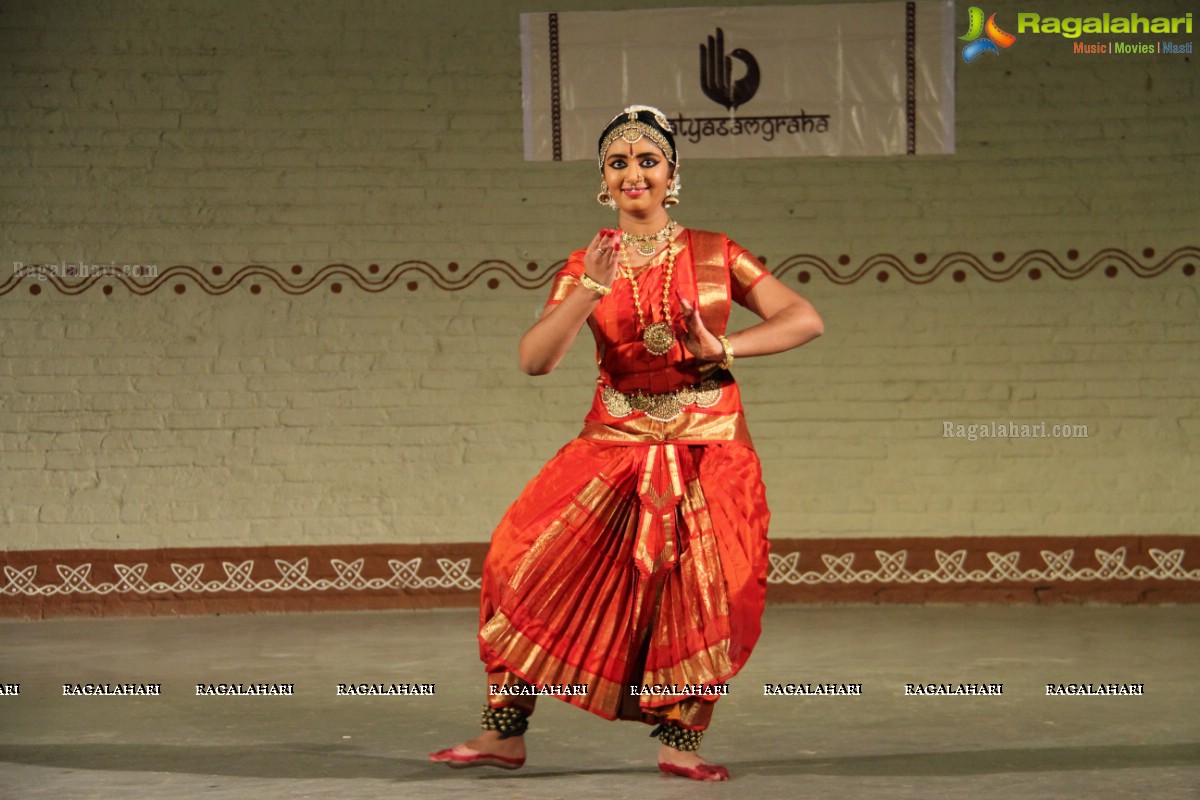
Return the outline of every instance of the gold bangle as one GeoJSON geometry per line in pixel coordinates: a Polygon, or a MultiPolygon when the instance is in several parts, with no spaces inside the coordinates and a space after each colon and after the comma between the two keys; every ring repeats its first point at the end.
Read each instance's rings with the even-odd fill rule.
{"type": "Polygon", "coordinates": [[[734,353],[730,341],[723,335],[719,335],[718,338],[721,343],[724,350],[724,358],[719,367],[724,370],[730,370],[734,362],[734,353]]]}
{"type": "Polygon", "coordinates": [[[595,293],[602,298],[611,292],[611,287],[601,284],[593,279],[584,272],[579,279],[582,286],[587,289],[595,293]]]}

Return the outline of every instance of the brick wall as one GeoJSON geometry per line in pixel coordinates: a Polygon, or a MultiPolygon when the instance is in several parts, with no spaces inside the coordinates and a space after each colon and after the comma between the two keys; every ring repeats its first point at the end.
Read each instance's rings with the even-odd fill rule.
{"type": "MultiPolygon", "coordinates": [[[[557,373],[534,380],[516,371],[515,341],[536,315],[545,291],[521,288],[511,274],[540,275],[611,219],[594,201],[594,165],[522,161],[518,12],[543,8],[515,2],[246,2],[234,4],[12,2],[1,8],[0,284],[17,261],[190,265],[213,286],[239,274],[246,279],[221,295],[182,278],[152,293],[32,291],[27,279],[0,300],[0,548],[12,551],[363,543],[481,542],[533,471],[577,430],[591,392],[590,348],[581,341],[557,373]],[[379,293],[315,277],[338,262],[368,278],[412,259],[429,265],[379,293]],[[464,287],[438,288],[491,258],[512,266],[464,287]],[[264,276],[268,271],[297,286],[312,280],[312,290],[292,295],[264,276]]],[[[849,285],[836,285],[815,268],[800,288],[825,314],[827,337],[795,353],[738,365],[780,537],[1115,536],[1198,533],[1196,436],[1200,436],[1196,232],[1200,211],[1200,118],[1194,56],[1072,56],[1065,38],[1023,36],[1009,52],[958,67],[957,154],[947,157],[688,162],[681,223],[726,231],[777,267],[800,253],[845,272],[881,253],[892,260],[849,285]],[[1086,424],[1088,438],[969,441],[943,438],[943,424],[993,421],[1086,424]],[[973,267],[920,286],[902,277],[964,252],[992,271],[1023,263],[1012,280],[986,281],[973,267]],[[1030,255],[1041,250],[1066,268],[1092,265],[1069,281],[1030,255]],[[1171,259],[1153,278],[1134,274],[1171,259]]],[[[1184,14],[1189,3],[1145,2],[1141,14],[1184,14]]],[[[1089,3],[1055,2],[1055,14],[1089,14],[1089,3]]],[[[558,2],[562,11],[627,3],[558,2]]],[[[995,3],[1001,22],[1023,6],[995,3]]]]}

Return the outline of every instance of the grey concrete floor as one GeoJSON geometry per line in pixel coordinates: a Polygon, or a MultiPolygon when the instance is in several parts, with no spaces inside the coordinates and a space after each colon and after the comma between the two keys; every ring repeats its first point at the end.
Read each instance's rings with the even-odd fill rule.
{"type": "Polygon", "coordinates": [[[20,683],[19,696],[0,696],[0,798],[115,798],[289,798],[697,798],[1012,798],[1163,799],[1200,797],[1200,720],[1196,666],[1200,661],[1200,607],[776,606],[767,609],[763,639],[746,669],[719,704],[703,753],[729,766],[735,779],[727,784],[701,784],[657,774],[647,727],[632,723],[608,723],[557,701],[542,700],[527,738],[531,757],[522,771],[454,770],[425,761],[425,753],[475,735],[483,689],[471,610],[0,622],[0,684],[20,683]],[[861,697],[763,697],[763,683],[861,683],[861,697]],[[1004,683],[1002,697],[905,697],[905,683],[1004,683]],[[63,697],[63,683],[161,683],[160,697],[63,697]],[[196,683],[295,683],[292,697],[196,697],[196,683]],[[337,683],[435,683],[432,697],[337,697],[337,683]],[[1046,697],[1046,683],[1144,683],[1145,696],[1046,697]]]}

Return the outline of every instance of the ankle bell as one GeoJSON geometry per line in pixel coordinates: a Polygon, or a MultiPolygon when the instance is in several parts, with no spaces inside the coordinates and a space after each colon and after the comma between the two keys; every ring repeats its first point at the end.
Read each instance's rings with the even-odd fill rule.
{"type": "Polygon", "coordinates": [[[524,735],[528,727],[528,714],[515,707],[493,708],[489,705],[484,708],[481,719],[481,726],[483,730],[491,730],[498,731],[501,739],[524,735]]]}
{"type": "Polygon", "coordinates": [[[674,723],[663,723],[654,728],[649,735],[653,738],[658,738],[661,743],[678,750],[685,751],[694,751],[699,749],[704,734],[703,730],[691,730],[674,723]]]}

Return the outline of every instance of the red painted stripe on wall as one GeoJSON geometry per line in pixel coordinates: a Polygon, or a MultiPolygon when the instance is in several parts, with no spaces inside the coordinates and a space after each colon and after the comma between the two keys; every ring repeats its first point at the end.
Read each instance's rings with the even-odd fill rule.
{"type": "MultiPolygon", "coordinates": [[[[24,617],[157,615],[447,607],[475,606],[487,543],[181,548],[137,550],[37,550],[0,552],[0,617],[24,617]]],[[[767,594],[770,602],[847,602],[902,603],[951,602],[1035,603],[1088,602],[1148,603],[1200,601],[1200,536],[1153,536],[773,539],[767,594]]]]}

